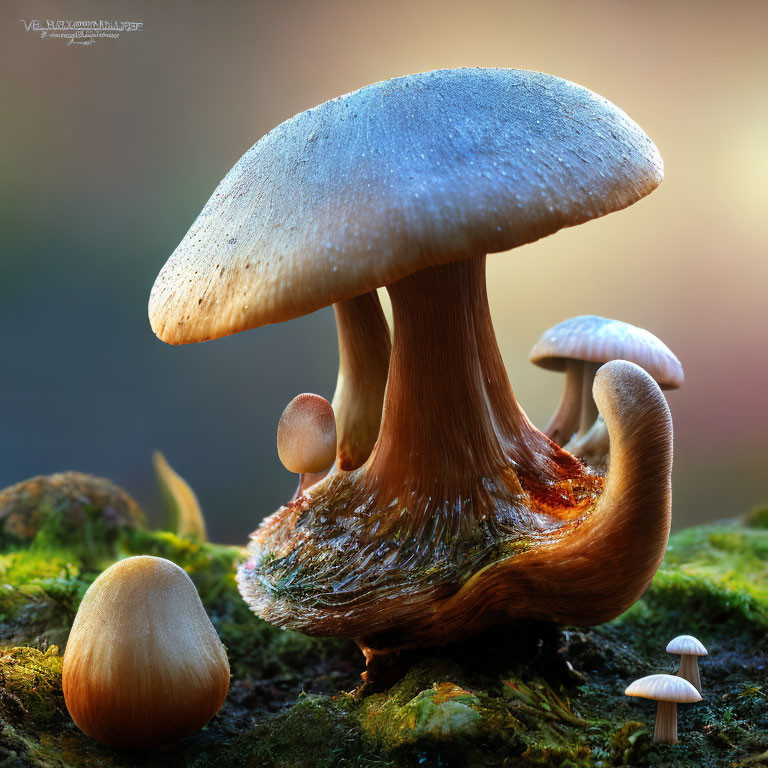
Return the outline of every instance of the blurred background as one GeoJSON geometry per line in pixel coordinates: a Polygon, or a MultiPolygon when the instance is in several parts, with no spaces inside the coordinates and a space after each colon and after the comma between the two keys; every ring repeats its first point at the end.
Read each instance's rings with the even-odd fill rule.
{"type": "Polygon", "coordinates": [[[151,467],[151,452],[160,447],[201,498],[213,540],[238,543],[294,490],[296,479],[280,466],[275,449],[275,427],[285,403],[304,390],[332,396],[338,364],[332,311],[198,345],[170,347],[153,337],[145,309],[154,278],[222,177],[248,147],[275,125],[301,110],[374,81],[441,67],[494,66],[542,70],[584,84],[619,105],[649,133],[666,161],[666,180],[656,192],[632,208],[489,260],[489,291],[499,342],[517,396],[535,423],[543,427],[557,403],[564,380],[527,362],[528,350],[544,329],[573,314],[595,313],[636,323],[661,337],[683,361],[685,388],[668,394],[676,429],[674,526],[741,514],[768,496],[768,2],[522,2],[491,0],[468,2],[344,2],[340,0],[157,3],[23,0],[3,3],[0,27],[3,83],[0,160],[0,487],[36,475],[70,468],[109,477],[130,491],[158,522],[161,506],[151,467]],[[144,30],[82,47],[28,33],[19,19],[91,18],[144,21],[144,30]]]}

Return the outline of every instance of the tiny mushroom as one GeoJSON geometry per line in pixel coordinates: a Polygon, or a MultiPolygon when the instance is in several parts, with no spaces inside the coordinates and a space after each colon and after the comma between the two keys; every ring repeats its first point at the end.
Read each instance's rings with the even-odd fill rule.
{"type": "Polygon", "coordinates": [[[592,393],[593,381],[598,368],[605,363],[619,359],[636,363],[650,374],[663,390],[681,387],[684,379],[683,369],[678,359],[664,343],[649,331],[625,322],[592,315],[585,315],[566,319],[544,332],[531,350],[530,359],[537,366],[550,370],[565,372],[566,380],[560,403],[544,431],[550,438],[570,452],[592,463],[600,464],[608,445],[608,437],[604,422],[600,417],[592,393]]]}
{"type": "Polygon", "coordinates": [[[666,653],[680,655],[680,663],[677,675],[688,680],[702,694],[702,690],[698,662],[698,657],[708,655],[708,651],[700,641],[691,635],[680,635],[669,642],[666,648],[666,653]]]}
{"type": "Polygon", "coordinates": [[[621,613],[645,591],[664,554],[670,526],[671,419],[663,395],[648,373],[630,362],[609,362],[594,379],[595,398],[609,428],[614,462],[605,479],[537,431],[515,399],[497,344],[486,293],[486,254],[507,250],[626,207],[652,192],[663,178],[662,161],[653,143],[625,113],[582,86],[538,72],[480,68],[426,72],[371,85],[295,115],[258,141],[228,173],[157,278],[149,300],[150,322],[158,337],[172,344],[204,341],[335,306],[341,348],[339,382],[333,405],[339,430],[336,462],[301,506],[288,503],[264,520],[252,537],[249,558],[238,571],[239,590],[254,611],[269,622],[311,634],[354,637],[368,658],[401,648],[453,640],[520,616],[564,623],[598,623],[621,613]],[[392,302],[394,335],[390,353],[389,335],[375,291],[386,286],[392,302]]]}
{"type": "Polygon", "coordinates": [[[109,746],[119,748],[153,747],[171,743],[203,727],[220,708],[229,688],[229,665],[226,652],[204,609],[192,581],[182,568],[165,559],[138,555],[119,561],[98,576],[86,593],[77,612],[64,655],[62,685],[66,706],[76,725],[88,735],[109,746]]]}
{"type": "Polygon", "coordinates": [[[297,396],[287,405],[282,414],[277,429],[277,449],[280,460],[287,469],[300,475],[299,486],[295,495],[300,495],[310,486],[324,477],[335,460],[337,448],[337,434],[334,410],[328,401],[316,394],[305,393],[297,396]]]}
{"type": "Polygon", "coordinates": [[[677,730],[677,703],[695,703],[701,701],[701,695],[691,683],[678,676],[663,674],[654,674],[636,680],[626,688],[625,695],[658,701],[657,716],[654,733],[654,742],[678,743],[677,730]]]}

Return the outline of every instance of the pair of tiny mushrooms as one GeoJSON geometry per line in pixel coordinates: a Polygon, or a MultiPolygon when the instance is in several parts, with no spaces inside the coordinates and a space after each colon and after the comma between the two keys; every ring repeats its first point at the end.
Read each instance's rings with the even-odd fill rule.
{"type": "Polygon", "coordinates": [[[677,743],[677,703],[695,703],[702,700],[702,690],[698,662],[698,657],[707,655],[707,650],[701,642],[691,635],[682,635],[673,639],[667,646],[666,652],[681,656],[680,665],[676,675],[662,674],[653,674],[636,680],[625,689],[626,696],[650,699],[658,702],[657,715],[654,733],[654,742],[677,743]]]}
{"type": "MultiPolygon", "coordinates": [[[[297,317],[333,304],[339,340],[339,374],[332,404],[310,395],[289,407],[279,427],[279,451],[284,463],[303,477],[295,496],[260,524],[238,573],[239,590],[254,612],[271,623],[319,636],[354,637],[368,660],[400,649],[449,642],[520,617],[573,625],[600,623],[620,614],[643,594],[661,562],[670,532],[672,427],[669,409],[650,364],[634,363],[626,345],[604,357],[554,347],[569,334],[554,332],[536,355],[539,364],[566,371],[566,393],[546,434],[534,426],[516,401],[497,344],[486,293],[486,257],[627,207],[652,192],[664,177],[661,156],[647,135],[622,110],[580,85],[539,72],[482,68],[427,72],[376,83],[303,112],[274,128],[244,155],[222,181],[154,283],[149,302],[149,320],[158,337],[171,344],[200,342],[297,317]],[[376,292],[382,286],[390,293],[394,329],[391,335],[376,292]],[[611,462],[584,461],[578,456],[605,456],[609,445],[611,462]]],[[[582,318],[592,344],[610,349],[603,320],[582,318]]],[[[644,334],[625,329],[627,340],[644,334]]]]}

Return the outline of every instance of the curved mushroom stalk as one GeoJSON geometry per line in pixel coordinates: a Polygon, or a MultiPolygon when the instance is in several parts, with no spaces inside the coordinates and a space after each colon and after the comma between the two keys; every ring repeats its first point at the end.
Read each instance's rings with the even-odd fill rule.
{"type": "Polygon", "coordinates": [[[336,388],[332,402],[338,432],[337,463],[340,469],[347,471],[360,467],[368,458],[378,437],[390,358],[391,345],[390,332],[377,293],[373,291],[334,305],[339,344],[339,370],[336,388]]]}
{"type": "MultiPolygon", "coordinates": [[[[339,345],[339,368],[336,387],[332,402],[332,411],[335,415],[337,442],[334,467],[343,471],[351,471],[363,465],[370,455],[379,433],[391,351],[391,338],[389,328],[376,291],[333,304],[339,345]]],[[[334,460],[319,472],[302,473],[292,500],[299,498],[311,487],[325,478],[334,466],[334,460]]]]}
{"type": "Polygon", "coordinates": [[[574,434],[568,442],[563,446],[565,450],[581,459],[591,467],[604,473],[608,466],[610,454],[609,436],[606,424],[602,416],[598,416],[588,431],[582,435],[574,434]]]}
{"type": "Polygon", "coordinates": [[[444,642],[446,638],[456,639],[494,625],[522,617],[552,621],[558,624],[598,624],[620,615],[644,593],[662,561],[669,536],[671,511],[672,424],[667,402],[657,384],[640,366],[624,361],[613,361],[601,367],[594,381],[594,396],[611,438],[611,465],[606,478],[604,490],[591,514],[556,540],[493,563],[477,573],[452,597],[434,604],[417,626],[410,624],[407,634],[394,630],[357,639],[367,658],[406,647],[444,642]],[[472,616],[471,629],[466,622],[468,615],[472,616]]]}
{"type": "Polygon", "coordinates": [[[169,511],[169,529],[180,536],[189,535],[204,541],[208,541],[205,519],[196,495],[187,482],[170,466],[162,452],[156,451],[153,456],[153,464],[158,482],[169,511]]]}

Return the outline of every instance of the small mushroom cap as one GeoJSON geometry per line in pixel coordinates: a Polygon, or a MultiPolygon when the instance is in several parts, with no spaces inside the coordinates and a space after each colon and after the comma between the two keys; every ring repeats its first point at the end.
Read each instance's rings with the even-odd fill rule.
{"type": "Polygon", "coordinates": [[[679,360],[665,344],[649,331],[624,322],[593,315],[582,315],[565,320],[544,332],[532,349],[530,355],[531,362],[547,370],[564,371],[567,360],[576,360],[603,364],[618,359],[624,359],[639,365],[650,373],[662,389],[674,389],[680,387],[684,380],[683,368],[679,360]]]}
{"type": "Polygon", "coordinates": [[[637,124],[610,102],[574,83],[542,73],[507,69],[480,68],[425,72],[376,83],[303,112],[276,127],[253,146],[228,173],[156,279],[148,304],[151,327],[162,340],[174,344],[197,342],[296,317],[389,284],[417,270],[479,255],[506,250],[630,205],[651,192],[663,179],[663,164],[655,146],[637,124]]]}
{"type": "Polygon", "coordinates": [[[335,416],[331,404],[319,395],[306,393],[294,398],[285,408],[279,422],[277,432],[277,447],[280,460],[289,471],[301,474],[319,472],[331,466],[335,460],[337,438],[335,416]]]}
{"type": "Polygon", "coordinates": [[[636,680],[625,689],[625,696],[637,697],[660,701],[680,703],[694,703],[702,700],[700,693],[690,682],[681,677],[665,674],[654,674],[636,680]]]}
{"type": "Polygon", "coordinates": [[[667,653],[673,654],[684,655],[703,656],[708,655],[708,651],[698,639],[690,635],[680,635],[669,642],[666,648],[667,653]]]}

